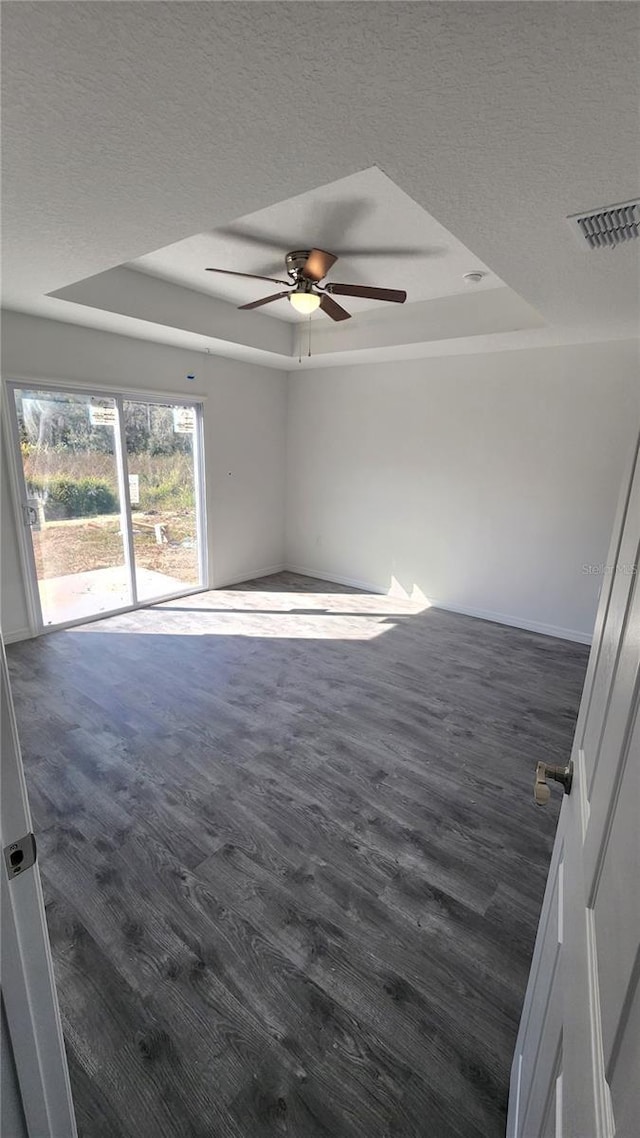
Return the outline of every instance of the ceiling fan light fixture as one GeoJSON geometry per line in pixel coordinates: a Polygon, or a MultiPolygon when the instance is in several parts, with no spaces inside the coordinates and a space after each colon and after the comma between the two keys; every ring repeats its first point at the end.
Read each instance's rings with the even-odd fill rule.
{"type": "Polygon", "coordinates": [[[295,291],[290,293],[288,299],[296,311],[304,315],[309,315],[319,307],[320,303],[320,297],[315,293],[308,291],[295,291]]]}

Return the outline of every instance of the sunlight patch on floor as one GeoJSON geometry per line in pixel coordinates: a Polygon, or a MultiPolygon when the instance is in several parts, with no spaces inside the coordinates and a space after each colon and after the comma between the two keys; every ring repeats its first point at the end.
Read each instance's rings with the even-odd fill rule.
{"type": "Polygon", "coordinates": [[[358,640],[372,640],[397,625],[398,620],[420,613],[429,605],[422,600],[363,593],[315,592],[226,589],[214,590],[164,602],[149,608],[112,617],[108,621],[84,626],[76,631],[99,632],[126,632],[153,635],[189,635],[240,636],[258,638],[358,640]]]}

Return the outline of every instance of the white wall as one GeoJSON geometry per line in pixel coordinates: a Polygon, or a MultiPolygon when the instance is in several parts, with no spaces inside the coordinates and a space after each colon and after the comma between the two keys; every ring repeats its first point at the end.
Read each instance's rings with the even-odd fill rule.
{"type": "Polygon", "coordinates": [[[637,342],[618,342],[358,366],[289,374],[287,564],[301,571],[381,590],[419,591],[442,606],[578,639],[587,639],[592,631],[601,577],[583,572],[583,565],[604,562],[626,457],[640,425],[637,342]]]}
{"type": "MultiPolygon", "coordinates": [[[[604,562],[624,462],[640,420],[637,342],[624,342],[451,357],[291,373],[287,400],[286,377],[278,371],[57,322],[7,312],[3,322],[3,374],[149,391],[205,395],[206,461],[211,579],[217,587],[287,565],[311,574],[332,577],[381,590],[420,591],[435,603],[559,634],[587,638],[592,630],[600,576],[583,572],[583,565],[604,562]],[[287,538],[285,551],[285,448],[288,452],[286,482],[287,538]],[[184,378],[194,370],[195,384],[184,378]]],[[[2,622],[6,637],[24,634],[28,623],[4,463],[1,506],[2,622]]]]}
{"type": "MultiPolygon", "coordinates": [[[[286,397],[286,376],[282,372],[249,364],[16,313],[4,313],[3,318],[3,377],[94,383],[102,387],[205,396],[205,451],[210,574],[213,585],[222,585],[280,568],[283,564],[286,397]],[[185,378],[191,371],[198,376],[194,383],[185,378]]],[[[28,621],[15,544],[14,519],[3,465],[1,519],[2,574],[1,587],[3,633],[10,639],[25,632],[28,621]]]]}

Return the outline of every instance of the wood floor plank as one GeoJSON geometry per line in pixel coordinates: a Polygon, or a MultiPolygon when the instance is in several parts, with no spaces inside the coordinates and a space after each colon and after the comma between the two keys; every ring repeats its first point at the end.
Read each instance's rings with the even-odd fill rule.
{"type": "MultiPolygon", "coordinates": [[[[436,940],[428,928],[419,932],[405,928],[381,903],[356,897],[346,878],[337,884],[322,877],[317,881],[309,875],[299,881],[284,877],[278,885],[270,874],[238,850],[223,850],[194,872],[207,878],[212,892],[257,925],[272,942],[334,999],[339,990],[339,1001],[381,1038],[393,1038],[399,1057],[407,1063],[415,1047],[421,1045],[433,1076],[438,1068],[437,1082],[453,1113],[465,1086],[457,1076],[457,1068],[482,1050],[486,1083],[508,1057],[500,1051],[508,1020],[505,1014],[505,990],[493,973],[475,960],[466,960],[455,946],[436,940]],[[441,1049],[431,1054],[422,1032],[425,1024],[436,1024],[441,1049]],[[450,997],[454,989],[464,1006],[464,1023],[458,1022],[453,1014],[450,997]]],[[[480,1132],[485,1132],[490,1119],[479,1116],[480,1132]]]]}
{"type": "MultiPolygon", "coordinates": [[[[191,947],[203,965],[201,980],[213,972],[261,1022],[260,1031],[266,1030],[265,1051],[271,1054],[265,1064],[253,1065],[258,1085],[243,1089],[230,1106],[243,1117],[247,1135],[253,1133],[248,1122],[261,1106],[265,1133],[281,1133],[284,1121],[294,1135],[375,1133],[384,1124],[391,1134],[401,1120],[416,1134],[426,1108],[441,1121],[444,1133],[471,1135],[469,1128],[455,1129],[451,1103],[385,1046],[384,1038],[370,1031],[325,990],[311,979],[307,968],[276,945],[262,918],[253,924],[245,918],[237,893],[211,889],[204,874],[183,871],[158,848],[150,855],[148,843],[138,854],[148,880],[162,871],[153,893],[164,898],[163,911],[172,908],[166,897],[167,889],[180,898],[180,936],[187,926],[193,929],[191,947]],[[340,1085],[340,1112],[336,1114],[333,1091],[340,1085]],[[187,921],[186,914],[197,909],[197,921],[187,921]],[[377,1072],[375,1084],[371,1085],[371,1071],[377,1072]],[[396,1095],[402,1086],[402,1100],[396,1095]]],[[[176,1036],[176,1013],[171,1016],[176,1036]]]]}
{"type": "Polygon", "coordinates": [[[503,1138],[510,1062],[561,796],[542,811],[533,804],[532,784],[536,761],[563,762],[569,753],[587,656],[583,646],[284,572],[230,589],[200,594],[9,647],[8,654],[33,814],[73,1088],[82,1138],[490,1138],[503,1138]]]}
{"type": "MultiPolygon", "coordinates": [[[[211,1133],[212,1123],[218,1124],[218,1099],[215,1087],[194,1076],[192,1057],[174,1047],[171,1022],[155,1013],[117,971],[64,900],[50,884],[51,898],[47,906],[47,917],[55,954],[55,968],[66,1044],[75,1066],[85,1073],[81,1083],[72,1089],[80,1101],[84,1128],[82,1138],[89,1138],[115,1122],[114,1137],[135,1138],[141,1134],[163,1138],[203,1138],[211,1133]],[[99,1120],[94,1132],[93,1118],[99,1120]]],[[[220,1133],[238,1138],[242,1134],[224,1112],[220,1133]]]]}

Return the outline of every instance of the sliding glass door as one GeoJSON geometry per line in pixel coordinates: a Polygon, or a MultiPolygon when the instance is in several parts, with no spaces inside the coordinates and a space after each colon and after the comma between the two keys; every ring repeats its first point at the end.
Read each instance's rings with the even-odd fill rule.
{"type": "Polygon", "coordinates": [[[12,384],[15,446],[20,474],[22,520],[30,536],[26,550],[31,569],[32,591],[42,626],[60,626],[187,591],[205,584],[200,404],[180,405],[148,398],[134,401],[99,393],[30,389],[12,384]]]}
{"type": "Polygon", "coordinates": [[[24,482],[23,520],[29,527],[33,545],[33,558],[43,625],[59,624],[130,605],[131,601],[123,520],[116,403],[113,399],[38,390],[16,389],[14,393],[24,482]]]}
{"type": "Polygon", "coordinates": [[[145,600],[195,587],[200,583],[200,562],[197,490],[197,420],[195,408],[157,403],[124,401],[125,440],[128,468],[129,494],[133,535],[136,589],[139,600],[145,600]]]}

